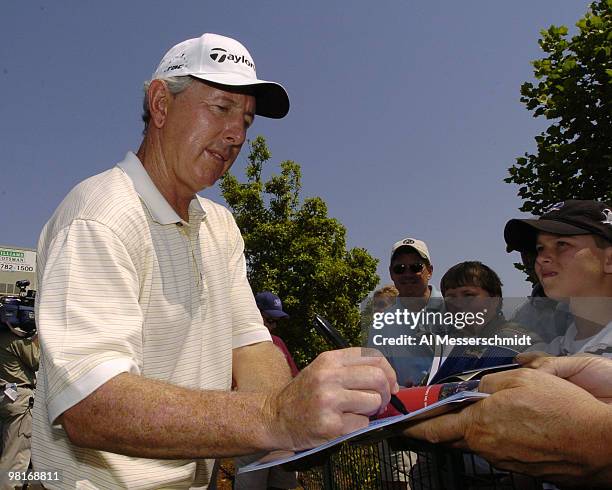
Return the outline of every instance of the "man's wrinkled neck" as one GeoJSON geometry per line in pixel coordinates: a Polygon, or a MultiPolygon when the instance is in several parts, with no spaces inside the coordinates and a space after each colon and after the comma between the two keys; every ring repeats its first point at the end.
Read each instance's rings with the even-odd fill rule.
{"type": "Polygon", "coordinates": [[[183,221],[189,222],[189,215],[188,208],[195,195],[186,193],[181,193],[177,181],[168,172],[168,167],[165,163],[162,149],[158,139],[146,134],[136,154],[154,184],[168,203],[183,221]]]}

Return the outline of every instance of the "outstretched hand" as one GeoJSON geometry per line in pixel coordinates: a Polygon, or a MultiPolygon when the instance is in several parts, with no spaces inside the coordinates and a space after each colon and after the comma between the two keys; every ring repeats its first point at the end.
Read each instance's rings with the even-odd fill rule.
{"type": "Polygon", "coordinates": [[[451,413],[416,423],[405,430],[404,435],[433,442],[444,442],[456,447],[470,450],[482,456],[498,468],[524,473],[552,481],[579,482],[586,476],[593,476],[605,466],[610,443],[609,436],[612,420],[611,407],[598,401],[584,389],[544,370],[520,369],[484,376],[478,389],[492,395],[455,413],[451,413]]]}

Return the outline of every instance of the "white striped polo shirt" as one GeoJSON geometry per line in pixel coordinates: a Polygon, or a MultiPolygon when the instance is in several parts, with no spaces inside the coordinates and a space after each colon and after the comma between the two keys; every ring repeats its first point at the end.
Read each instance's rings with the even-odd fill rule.
{"type": "Polygon", "coordinates": [[[66,197],[42,231],[38,247],[38,291],[36,316],[42,347],[38,386],[34,412],[33,461],[36,471],[61,471],[63,483],[46,482],[47,488],[184,488],[206,484],[211,461],[156,460],[131,457],[72,446],[61,426],[55,424],[56,418],[119,373],[128,372],[194,389],[229,390],[231,386],[233,348],[270,340],[270,336],[263,324],[247,280],[242,238],[230,212],[222,206],[196,195],[189,205],[189,222],[182,221],[161,194],[136,156],[129,152],[124,160],[111,169],[79,183],[66,197]]]}

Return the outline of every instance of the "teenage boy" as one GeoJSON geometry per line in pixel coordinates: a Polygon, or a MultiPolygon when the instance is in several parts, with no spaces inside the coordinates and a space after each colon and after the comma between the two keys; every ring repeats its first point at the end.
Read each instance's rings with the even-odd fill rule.
{"type": "Polygon", "coordinates": [[[579,353],[587,353],[612,357],[612,204],[589,200],[569,200],[555,205],[538,219],[513,219],[506,224],[504,235],[509,248],[522,252],[537,251],[535,270],[547,296],[556,300],[566,302],[575,319],[564,334],[548,344],[538,344],[532,349],[544,351],[553,355],[569,355],[579,353]]]}

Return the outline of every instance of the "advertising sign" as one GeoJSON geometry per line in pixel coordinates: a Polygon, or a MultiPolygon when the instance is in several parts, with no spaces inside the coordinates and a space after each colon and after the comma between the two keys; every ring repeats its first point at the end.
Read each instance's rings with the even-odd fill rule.
{"type": "Polygon", "coordinates": [[[32,251],[7,248],[0,247],[0,272],[36,272],[36,252],[32,251]]]}

